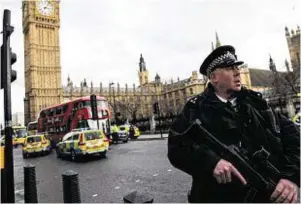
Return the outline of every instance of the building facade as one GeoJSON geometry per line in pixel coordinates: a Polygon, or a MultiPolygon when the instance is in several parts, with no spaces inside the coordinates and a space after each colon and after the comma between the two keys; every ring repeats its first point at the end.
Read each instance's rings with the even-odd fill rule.
{"type": "Polygon", "coordinates": [[[13,113],[12,116],[12,125],[15,126],[23,126],[24,124],[24,113],[22,112],[15,112],[17,113],[13,113]]]}
{"type": "Polygon", "coordinates": [[[59,10],[59,1],[49,1],[38,0],[34,1],[22,1],[22,13],[23,15],[22,20],[24,39],[24,57],[25,87],[24,110],[25,123],[36,120],[38,114],[40,109],[55,104],[61,103],[63,99],[61,83],[60,49],[59,42],[59,29],[60,25],[59,10]]]}
{"type": "Polygon", "coordinates": [[[136,118],[144,117],[148,117],[152,115],[153,105],[155,102],[159,102],[160,109],[163,115],[172,113],[175,114],[187,99],[199,93],[204,89],[206,82],[204,78],[199,78],[197,71],[193,71],[191,76],[189,78],[182,80],[178,79],[174,81],[172,79],[169,83],[165,82],[162,82],[160,77],[157,73],[154,80],[149,80],[148,70],[144,59],[141,53],[138,71],[139,85],[133,84],[130,85],[126,84],[122,88],[119,83],[109,83],[106,87],[101,83],[98,85],[94,86],[93,81],[88,84],[85,78],[79,87],[75,86],[69,77],[68,77],[66,86],[63,86],[63,91],[64,101],[72,100],[72,99],[93,94],[100,95],[107,98],[111,107],[113,113],[120,113],[122,117],[127,118],[138,117],[136,118]]]}
{"type": "Polygon", "coordinates": [[[293,71],[298,71],[299,73],[300,67],[300,28],[298,25],[297,28],[295,31],[292,29],[290,34],[288,27],[285,27],[285,33],[289,51],[290,56],[291,66],[293,71]]]}

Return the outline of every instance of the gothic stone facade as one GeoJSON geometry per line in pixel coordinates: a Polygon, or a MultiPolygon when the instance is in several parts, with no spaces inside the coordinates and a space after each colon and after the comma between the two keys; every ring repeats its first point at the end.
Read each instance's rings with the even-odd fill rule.
{"type": "MultiPolygon", "coordinates": [[[[119,112],[123,118],[127,118],[131,119],[134,115],[138,118],[152,116],[152,109],[155,102],[159,102],[160,109],[162,115],[177,114],[177,113],[185,102],[187,100],[191,97],[203,91],[206,86],[208,80],[201,76],[200,78],[197,71],[193,71],[191,76],[189,78],[182,80],[178,79],[175,81],[171,80],[169,83],[165,82],[161,82],[160,76],[157,74],[154,80],[149,82],[148,71],[146,67],[144,59],[141,54],[140,58],[138,74],[139,82],[139,87],[134,84],[130,87],[126,84],[121,88],[119,83],[113,85],[109,84],[105,88],[101,82],[97,87],[92,82],[88,85],[85,79],[79,87],[75,86],[68,76],[67,86],[63,86],[63,90],[64,100],[67,101],[76,98],[93,94],[100,95],[107,98],[111,107],[113,113],[115,112],[119,112]]],[[[250,78],[248,68],[244,67],[242,70],[242,80],[245,85],[250,88],[250,78]]]]}

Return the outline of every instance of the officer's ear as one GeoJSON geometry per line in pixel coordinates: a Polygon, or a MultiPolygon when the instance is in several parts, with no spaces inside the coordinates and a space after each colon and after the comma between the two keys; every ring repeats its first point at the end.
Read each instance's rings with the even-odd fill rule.
{"type": "Polygon", "coordinates": [[[210,72],[209,78],[210,82],[212,82],[214,84],[218,82],[218,75],[216,70],[214,71],[211,73],[210,72]]]}

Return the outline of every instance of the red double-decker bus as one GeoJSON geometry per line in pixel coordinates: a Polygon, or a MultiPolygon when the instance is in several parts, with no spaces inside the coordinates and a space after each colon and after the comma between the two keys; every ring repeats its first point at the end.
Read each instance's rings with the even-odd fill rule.
{"type": "MultiPolygon", "coordinates": [[[[66,102],[53,106],[41,110],[40,114],[38,118],[38,133],[46,132],[52,141],[56,143],[67,133],[74,129],[81,128],[86,128],[97,129],[97,120],[92,120],[92,113],[91,109],[90,96],[79,98],[66,102]]],[[[103,97],[97,96],[97,105],[99,124],[99,129],[107,131],[110,124],[110,119],[112,115],[109,109],[108,101],[103,97]]]]}

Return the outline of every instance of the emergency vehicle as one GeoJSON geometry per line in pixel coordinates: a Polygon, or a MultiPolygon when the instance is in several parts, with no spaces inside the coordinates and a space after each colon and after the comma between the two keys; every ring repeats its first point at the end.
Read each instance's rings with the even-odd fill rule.
{"type": "MultiPolygon", "coordinates": [[[[24,142],[26,135],[27,137],[27,130],[25,126],[13,126],[12,129],[13,129],[12,142],[13,146],[16,148],[19,146],[17,145],[22,145],[22,147],[24,142]]],[[[3,144],[4,146],[5,141],[4,143],[5,137],[5,133],[4,129],[2,130],[1,131],[1,144],[3,144]]]]}
{"type": "MultiPolygon", "coordinates": [[[[129,136],[129,133],[130,125],[126,124],[122,125],[121,125],[118,127],[120,131],[126,131],[129,136]]],[[[133,126],[135,131],[134,137],[130,138],[133,139],[137,139],[140,135],[140,133],[139,128],[138,128],[135,126],[133,126]]]]}
{"type": "Polygon", "coordinates": [[[62,157],[63,156],[70,156],[73,161],[77,159],[79,156],[96,155],[100,156],[101,157],[105,157],[107,152],[109,148],[109,141],[102,131],[100,130],[92,130],[88,128],[83,129],[73,130],[74,131],[68,133],[63,137],[61,142],[59,142],[56,146],[56,153],[58,158],[62,157]]]}
{"type": "Polygon", "coordinates": [[[11,127],[13,128],[13,144],[16,149],[19,146],[17,145],[22,145],[23,147],[25,139],[25,138],[28,134],[27,132],[27,128],[24,126],[15,126],[11,127]]]}
{"type": "Polygon", "coordinates": [[[26,158],[34,154],[45,155],[51,153],[51,146],[50,141],[44,136],[46,135],[30,135],[32,136],[27,136],[25,139],[22,154],[23,158],[26,158]]]}

